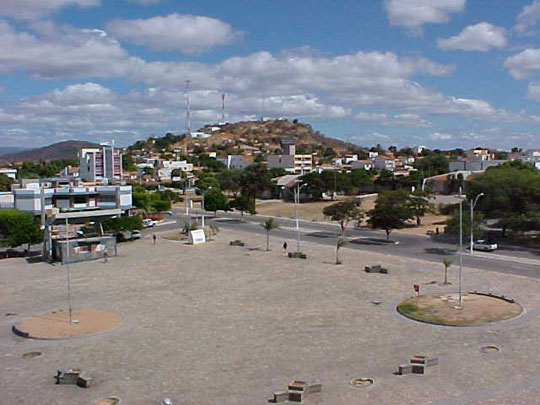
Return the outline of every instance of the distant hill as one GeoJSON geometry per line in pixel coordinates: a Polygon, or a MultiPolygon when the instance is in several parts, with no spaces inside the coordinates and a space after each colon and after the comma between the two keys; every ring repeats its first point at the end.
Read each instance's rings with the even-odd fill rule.
{"type": "Polygon", "coordinates": [[[296,120],[292,121],[281,119],[261,121],[250,121],[226,124],[208,140],[209,144],[216,143],[220,138],[239,139],[244,139],[251,142],[264,142],[277,147],[281,140],[290,139],[294,141],[296,145],[321,145],[338,149],[346,149],[349,147],[357,147],[356,145],[339,140],[339,139],[328,137],[315,130],[308,124],[299,122],[296,120]]]}
{"type": "Polygon", "coordinates": [[[64,141],[40,148],[22,151],[15,153],[10,153],[0,156],[0,161],[12,163],[27,161],[38,161],[42,160],[44,161],[59,160],[76,159],[79,149],[83,147],[91,147],[98,146],[97,144],[85,141],[64,141]]]}
{"type": "Polygon", "coordinates": [[[29,150],[32,148],[18,147],[0,147],[0,156],[7,154],[11,154],[29,150]]]}
{"type": "Polygon", "coordinates": [[[262,151],[272,153],[279,148],[281,140],[293,140],[298,150],[308,152],[328,148],[332,148],[339,152],[349,149],[359,149],[357,145],[328,137],[313,129],[309,124],[283,119],[263,121],[248,121],[215,125],[207,125],[197,131],[206,133],[210,136],[191,140],[183,135],[168,134],[164,137],[152,138],[138,141],[129,148],[133,150],[145,149],[160,152],[168,148],[181,148],[190,145],[198,144],[207,148],[221,150],[232,145],[240,145],[258,148],[262,151]]]}

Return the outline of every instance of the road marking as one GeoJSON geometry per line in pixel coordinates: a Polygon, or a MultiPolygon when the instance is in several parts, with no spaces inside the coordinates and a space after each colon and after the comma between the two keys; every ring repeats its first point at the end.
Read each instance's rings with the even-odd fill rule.
{"type": "Polygon", "coordinates": [[[477,252],[472,255],[469,252],[464,254],[470,257],[479,257],[491,259],[495,260],[499,260],[512,262],[524,264],[528,264],[540,266],[540,260],[510,256],[489,253],[477,252]]]}

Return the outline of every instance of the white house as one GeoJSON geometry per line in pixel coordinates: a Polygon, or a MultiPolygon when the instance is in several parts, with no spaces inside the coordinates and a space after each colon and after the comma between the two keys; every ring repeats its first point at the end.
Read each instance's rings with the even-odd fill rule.
{"type": "Polygon", "coordinates": [[[390,158],[382,156],[378,156],[374,158],[373,162],[376,169],[394,171],[396,164],[395,159],[390,158]]]}
{"type": "Polygon", "coordinates": [[[224,157],[217,157],[217,160],[224,164],[226,166],[228,170],[233,169],[243,169],[247,167],[253,163],[253,162],[249,161],[242,155],[228,155],[224,157]]]}
{"type": "Polygon", "coordinates": [[[181,161],[162,161],[160,165],[161,166],[158,170],[157,174],[160,181],[171,180],[173,170],[179,170],[183,172],[189,172],[193,171],[193,164],[189,163],[185,160],[181,161]]]}
{"type": "Polygon", "coordinates": [[[4,175],[14,180],[16,179],[17,175],[17,169],[9,168],[0,168],[0,175],[4,175]]]}
{"type": "Polygon", "coordinates": [[[374,167],[374,163],[372,161],[368,160],[358,160],[351,163],[351,169],[357,169],[370,170],[374,167]]]}

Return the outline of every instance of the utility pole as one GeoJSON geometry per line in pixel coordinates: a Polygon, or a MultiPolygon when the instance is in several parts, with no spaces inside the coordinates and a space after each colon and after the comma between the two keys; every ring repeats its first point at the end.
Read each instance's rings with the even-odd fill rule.
{"type": "Polygon", "coordinates": [[[225,121],[225,101],[226,95],[227,94],[223,93],[221,95],[222,106],[222,110],[221,121],[224,125],[225,121]]]}
{"type": "Polygon", "coordinates": [[[68,301],[69,324],[70,325],[72,325],[72,315],[71,292],[71,280],[70,276],[69,257],[69,250],[70,248],[68,236],[69,230],[68,218],[66,216],[66,223],[65,221],[66,226],[65,230],[66,252],[66,256],[65,260],[67,273],[67,279],[68,301]]]}
{"type": "Polygon", "coordinates": [[[470,254],[473,255],[474,236],[473,231],[473,214],[474,208],[479,198],[483,196],[485,194],[483,193],[479,193],[474,200],[471,197],[470,206],[470,254]]]}
{"type": "Polygon", "coordinates": [[[189,91],[190,85],[191,80],[185,80],[186,94],[185,92],[186,100],[186,130],[188,137],[191,137],[191,132],[190,111],[190,95],[189,91]]]}

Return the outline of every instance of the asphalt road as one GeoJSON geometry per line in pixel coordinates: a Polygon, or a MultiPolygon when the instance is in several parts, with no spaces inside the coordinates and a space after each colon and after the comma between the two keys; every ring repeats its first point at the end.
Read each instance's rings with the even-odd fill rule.
{"type": "MultiPolygon", "coordinates": [[[[391,233],[391,243],[387,243],[384,231],[367,228],[355,228],[352,223],[347,229],[346,236],[349,242],[344,248],[363,250],[404,257],[408,257],[431,261],[441,264],[444,257],[452,258],[454,269],[459,265],[459,257],[456,245],[436,240],[432,237],[406,234],[395,232],[391,233]]],[[[515,274],[535,278],[540,278],[540,255],[530,252],[500,250],[493,252],[474,252],[473,257],[465,249],[462,258],[464,266],[502,273],[515,274]]],[[[302,241],[306,241],[334,247],[340,235],[340,227],[336,224],[328,224],[304,221],[300,221],[300,249],[302,241]]],[[[220,212],[217,218],[212,218],[213,214],[209,213],[206,221],[215,221],[221,227],[263,234],[265,230],[259,225],[269,217],[253,215],[245,215],[242,222],[238,213],[224,213],[220,212]]],[[[296,250],[297,236],[294,219],[284,218],[275,218],[281,227],[271,232],[273,240],[287,241],[290,250],[296,250]]],[[[162,230],[177,229],[182,227],[187,218],[183,211],[177,210],[174,215],[166,218],[168,220],[176,220],[176,223],[157,227],[155,231],[162,230]]]]}

